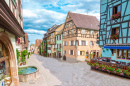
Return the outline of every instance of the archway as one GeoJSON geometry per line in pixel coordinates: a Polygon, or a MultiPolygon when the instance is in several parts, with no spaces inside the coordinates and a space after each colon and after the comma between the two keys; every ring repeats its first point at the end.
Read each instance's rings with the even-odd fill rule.
{"type": "Polygon", "coordinates": [[[18,73],[17,62],[15,56],[14,49],[11,41],[10,38],[7,33],[3,32],[0,32],[0,40],[3,44],[7,50],[8,54],[9,67],[10,71],[11,83],[12,84],[14,85],[12,86],[19,86],[19,82],[18,73]]]}

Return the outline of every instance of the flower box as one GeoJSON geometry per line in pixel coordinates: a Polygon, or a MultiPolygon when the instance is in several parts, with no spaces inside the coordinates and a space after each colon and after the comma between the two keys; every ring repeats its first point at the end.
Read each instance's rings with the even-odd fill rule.
{"type": "Polygon", "coordinates": [[[111,39],[115,40],[119,38],[119,33],[117,33],[115,34],[110,36],[110,40],[111,39]]]}
{"type": "Polygon", "coordinates": [[[111,18],[112,19],[117,19],[121,17],[121,12],[116,13],[118,14],[113,14],[111,18]]]}

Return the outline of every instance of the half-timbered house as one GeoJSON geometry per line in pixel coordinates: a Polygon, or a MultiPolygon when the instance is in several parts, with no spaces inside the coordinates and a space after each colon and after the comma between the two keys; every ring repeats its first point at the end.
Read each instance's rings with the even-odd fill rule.
{"type": "Polygon", "coordinates": [[[102,57],[109,57],[113,60],[125,62],[130,62],[130,8],[129,10],[130,6],[130,0],[101,0],[101,11],[100,15],[101,13],[100,26],[100,46],[104,48],[103,49],[102,57]]]}
{"type": "Polygon", "coordinates": [[[63,31],[63,56],[65,56],[67,61],[72,62],[82,61],[89,60],[92,58],[99,57],[99,56],[101,53],[101,49],[97,43],[98,39],[96,38],[100,35],[98,35],[99,31],[99,23],[98,19],[94,16],[80,14],[69,12],[68,12],[65,23],[63,31]]]}

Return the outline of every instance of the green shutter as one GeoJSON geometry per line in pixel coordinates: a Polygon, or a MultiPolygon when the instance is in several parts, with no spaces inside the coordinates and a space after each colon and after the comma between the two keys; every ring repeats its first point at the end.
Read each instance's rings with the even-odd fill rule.
{"type": "Polygon", "coordinates": [[[14,0],[12,0],[14,5],[16,4],[16,1],[14,0]]]}

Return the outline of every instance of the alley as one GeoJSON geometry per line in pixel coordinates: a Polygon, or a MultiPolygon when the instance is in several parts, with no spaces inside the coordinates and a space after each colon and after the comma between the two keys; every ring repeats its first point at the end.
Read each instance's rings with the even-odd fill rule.
{"type": "Polygon", "coordinates": [[[27,61],[27,65],[33,65],[38,67],[40,72],[40,78],[36,81],[32,81],[25,83],[20,82],[20,85],[23,86],[128,86],[130,85],[130,81],[128,79],[116,76],[111,75],[104,73],[92,70],[90,70],[90,66],[85,63],[87,62],[71,63],[70,63],[58,60],[54,58],[44,57],[37,55],[33,54],[27,61]]]}

